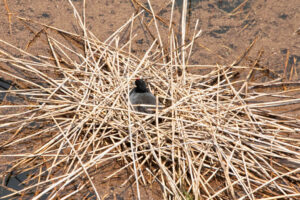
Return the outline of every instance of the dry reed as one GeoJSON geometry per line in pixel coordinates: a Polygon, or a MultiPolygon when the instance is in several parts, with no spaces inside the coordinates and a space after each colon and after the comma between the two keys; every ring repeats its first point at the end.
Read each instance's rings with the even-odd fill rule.
{"type": "MultiPolygon", "coordinates": [[[[92,187],[95,196],[101,200],[103,196],[96,189],[91,171],[111,160],[120,160],[125,165],[105,178],[109,179],[126,169],[133,172],[127,181],[133,180],[137,187],[137,197],[140,198],[139,186],[160,182],[164,198],[185,199],[257,199],[296,198],[300,196],[299,184],[300,140],[290,137],[299,133],[299,119],[273,114],[263,108],[299,103],[299,99],[295,99],[281,93],[244,93],[245,89],[248,85],[248,80],[233,79],[237,69],[251,67],[234,65],[224,66],[217,65],[205,66],[187,64],[194,42],[202,33],[196,28],[191,42],[179,44],[170,22],[168,47],[164,47],[159,32],[158,21],[151,6],[150,7],[158,36],[141,59],[131,53],[131,43],[133,38],[132,27],[140,13],[134,16],[104,42],[99,41],[85,26],[85,19],[80,18],[77,10],[73,7],[76,18],[82,29],[83,36],[70,33],[47,25],[43,26],[68,40],[72,39],[79,44],[76,51],[45,31],[52,56],[34,56],[2,40],[0,42],[8,48],[13,48],[21,53],[22,57],[17,57],[1,49],[1,61],[23,72],[23,74],[15,74],[6,69],[1,69],[1,74],[9,77],[27,86],[20,89],[4,91],[9,95],[21,97],[25,100],[14,105],[1,104],[1,135],[5,135],[7,140],[0,143],[1,156],[14,158],[9,172],[16,171],[20,172],[37,169],[27,180],[27,186],[19,191],[13,191],[8,197],[35,192],[33,199],[38,199],[45,195],[50,199],[55,198],[66,199],[84,190],[86,185],[92,187]],[[137,76],[147,78],[151,89],[166,107],[153,115],[137,113],[132,110],[128,98],[128,93],[133,86],[132,81],[137,76]],[[48,140],[30,153],[5,153],[5,149],[30,141],[46,135],[48,140]],[[87,182],[80,182],[77,188],[65,194],[64,189],[81,177],[87,178],[87,182]],[[210,69],[209,73],[200,75],[187,73],[189,67],[194,67],[210,69]],[[121,33],[131,26],[129,41],[122,45],[118,43],[121,33]],[[251,103],[257,97],[281,96],[282,100],[251,103]],[[30,129],[32,123],[38,124],[40,128],[30,129]],[[284,164],[292,162],[292,166],[284,164]],[[27,79],[24,74],[32,78],[27,79]]],[[[279,80],[265,84],[279,84],[279,80]]],[[[181,27],[185,27],[184,16],[181,27]]],[[[185,42],[185,31],[181,37],[185,42]]]]}

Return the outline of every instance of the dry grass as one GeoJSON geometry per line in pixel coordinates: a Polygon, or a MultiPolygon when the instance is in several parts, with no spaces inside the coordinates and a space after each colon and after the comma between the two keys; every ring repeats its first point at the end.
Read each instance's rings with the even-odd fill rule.
{"type": "MultiPolygon", "coordinates": [[[[82,36],[44,25],[48,30],[57,31],[56,36],[65,36],[65,44],[45,31],[52,57],[32,55],[1,40],[2,45],[19,51],[23,57],[16,57],[1,49],[1,61],[20,71],[24,74],[15,74],[6,69],[1,69],[2,74],[26,85],[23,89],[5,91],[9,95],[21,96],[25,101],[14,105],[1,104],[1,135],[5,135],[7,140],[0,143],[1,156],[14,158],[10,172],[36,169],[28,179],[26,187],[19,191],[13,191],[9,196],[28,194],[34,192],[34,199],[38,199],[47,193],[49,199],[54,198],[66,199],[82,190],[88,185],[92,187],[97,198],[102,198],[102,194],[98,193],[91,173],[97,167],[110,160],[120,160],[124,163],[123,167],[106,178],[112,177],[126,169],[132,170],[132,175],[129,179],[134,180],[137,187],[137,196],[140,197],[140,184],[150,184],[155,181],[161,184],[164,198],[185,199],[258,199],[297,198],[300,194],[299,185],[300,141],[291,137],[299,133],[299,120],[270,113],[263,108],[299,103],[299,99],[295,99],[281,93],[245,93],[253,67],[245,80],[233,79],[238,70],[247,70],[248,66],[221,66],[217,65],[205,66],[192,66],[188,64],[194,40],[198,38],[201,32],[196,27],[194,36],[190,43],[178,43],[171,24],[170,28],[168,46],[164,46],[159,34],[157,17],[152,17],[158,36],[142,58],[138,58],[131,53],[131,44],[133,36],[132,27],[139,14],[132,18],[104,42],[99,41],[85,26],[85,22],[73,7],[75,15],[82,29],[82,36]],[[132,81],[137,76],[146,77],[152,90],[166,107],[152,115],[140,114],[132,111],[127,95],[132,87],[132,81]],[[48,137],[47,141],[29,153],[24,154],[16,152],[9,154],[5,150],[44,136],[48,137]],[[261,96],[277,96],[282,100],[259,103],[249,103],[261,96]],[[188,67],[209,68],[209,73],[201,75],[187,73],[188,67]],[[119,36],[131,26],[128,43],[119,44],[119,36]],[[66,193],[68,186],[78,181],[77,189],[66,193]],[[77,50],[71,49],[68,43],[70,39],[77,42],[77,50]],[[33,123],[37,124],[41,127],[37,129],[27,128],[33,123]],[[83,183],[78,180],[84,177],[89,181],[83,183]],[[24,76],[33,77],[27,80],[24,76]]],[[[180,37],[185,41],[185,31],[180,37]]],[[[185,20],[183,16],[182,27],[185,27],[185,20]]],[[[278,80],[269,84],[281,82],[278,80]]]]}

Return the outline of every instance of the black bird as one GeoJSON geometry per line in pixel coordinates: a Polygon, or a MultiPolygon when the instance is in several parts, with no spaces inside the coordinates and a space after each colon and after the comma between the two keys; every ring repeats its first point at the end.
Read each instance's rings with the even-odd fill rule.
{"type": "Polygon", "coordinates": [[[156,99],[156,98],[150,91],[147,87],[147,86],[144,80],[140,79],[136,79],[135,83],[136,87],[131,90],[129,94],[129,98],[132,105],[133,104],[135,110],[139,112],[147,113],[151,114],[155,113],[156,99]],[[138,104],[145,104],[143,105],[136,105],[138,104]],[[146,106],[149,105],[151,106],[146,106]]]}

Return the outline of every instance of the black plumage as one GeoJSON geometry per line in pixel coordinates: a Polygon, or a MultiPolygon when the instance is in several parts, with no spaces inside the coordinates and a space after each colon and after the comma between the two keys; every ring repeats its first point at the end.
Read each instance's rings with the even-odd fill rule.
{"type": "Polygon", "coordinates": [[[155,113],[156,99],[156,98],[150,91],[147,87],[146,83],[145,81],[141,79],[137,79],[135,82],[136,87],[131,90],[129,96],[131,104],[133,104],[135,110],[139,112],[148,113],[152,114],[155,113]],[[137,105],[139,104],[145,104],[143,105],[137,105]]]}

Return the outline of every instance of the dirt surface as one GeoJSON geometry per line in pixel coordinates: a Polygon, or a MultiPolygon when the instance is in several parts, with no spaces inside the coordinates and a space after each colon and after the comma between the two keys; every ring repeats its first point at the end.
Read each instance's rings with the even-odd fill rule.
{"type": "MultiPolygon", "coordinates": [[[[300,26],[300,2],[297,0],[291,0],[287,2],[283,0],[266,1],[262,0],[245,1],[245,5],[234,11],[244,0],[226,1],[214,1],[194,0],[191,4],[190,11],[188,14],[189,38],[192,35],[196,20],[199,20],[199,26],[203,31],[202,36],[197,40],[193,54],[193,64],[231,64],[242,54],[256,37],[259,37],[249,57],[250,58],[255,58],[259,50],[263,49],[264,53],[260,62],[261,66],[266,66],[278,72],[283,72],[288,51],[289,53],[289,62],[288,69],[294,65],[297,69],[300,59],[300,35],[296,33],[300,26]]],[[[47,24],[67,31],[79,33],[76,21],[73,14],[73,10],[67,1],[35,0],[18,1],[16,0],[9,0],[7,1],[11,14],[11,33],[6,10],[3,1],[0,3],[1,7],[1,16],[0,35],[2,39],[24,49],[26,45],[34,35],[14,16],[19,16],[47,24]]],[[[141,11],[141,8],[137,9],[138,5],[126,0],[99,0],[97,1],[87,1],[86,6],[86,16],[87,26],[100,40],[105,41],[109,36],[129,19],[134,12],[141,11]]],[[[151,0],[153,10],[168,23],[171,4],[156,0],[151,0]]],[[[147,45],[151,44],[151,37],[144,31],[139,28],[134,32],[141,33],[137,37],[135,51],[147,50],[147,45]]],[[[180,14],[182,7],[182,2],[178,0],[175,9],[175,25],[180,33],[180,14]]],[[[76,0],[72,1],[81,14],[83,1],[76,0]]],[[[142,5],[149,8],[147,1],[140,1],[142,5]]],[[[149,14],[145,12],[145,20],[148,20],[149,14]]]]}
{"type": "MultiPolygon", "coordinates": [[[[191,38],[197,20],[199,20],[199,27],[203,30],[202,35],[195,43],[190,64],[199,64],[208,65],[215,64],[228,65],[234,63],[246,50],[252,42],[256,41],[250,52],[238,65],[251,65],[258,57],[259,53],[263,53],[258,61],[259,66],[271,70],[277,76],[273,77],[263,76],[256,81],[260,82],[281,77],[289,81],[300,81],[299,69],[300,55],[300,36],[299,32],[300,24],[300,0],[274,0],[270,1],[260,0],[237,0],[233,1],[217,0],[210,1],[206,0],[193,0],[189,5],[189,11],[187,17],[188,33],[187,38],[191,38]]],[[[7,4],[11,14],[9,19],[4,1],[0,1],[0,39],[10,43],[22,49],[26,49],[36,33],[41,30],[40,26],[32,27],[18,19],[17,16],[47,24],[71,32],[81,34],[71,6],[66,0],[6,0],[7,4]]],[[[95,0],[86,2],[86,26],[95,36],[104,41],[129,19],[133,14],[143,10],[135,1],[123,0],[95,0]]],[[[109,181],[96,181],[98,189],[105,199],[136,199],[135,192],[135,185],[120,186],[129,175],[123,174],[109,181]]],[[[141,57],[153,41],[151,35],[141,26],[136,26],[133,31],[138,34],[133,43],[133,52],[141,57]]],[[[166,1],[152,0],[151,4],[154,12],[169,24],[171,4],[166,1]]],[[[142,188],[142,199],[161,199],[158,185],[153,188],[142,188]]],[[[46,41],[42,39],[31,44],[27,50],[34,54],[39,54],[47,53],[44,47],[46,41]]],[[[175,8],[174,21],[175,29],[180,36],[180,15],[182,7],[182,1],[177,1],[175,8]]],[[[149,23],[151,19],[150,13],[144,12],[139,19],[149,23]]],[[[82,0],[72,0],[80,13],[82,13],[82,0]]],[[[146,8],[150,8],[145,0],[137,1],[146,8]]],[[[295,107],[292,114],[299,117],[299,108],[295,107]]],[[[162,30],[167,30],[167,26],[162,23],[158,25],[162,30]]],[[[127,40],[128,35],[125,34],[120,42],[127,40]]],[[[160,34],[166,39],[168,32],[160,34]]],[[[112,169],[110,163],[104,171],[112,169]]],[[[94,176],[100,180],[101,175],[94,176]]],[[[201,70],[193,69],[200,74],[201,70]]],[[[113,164],[117,170],[119,165],[113,164]]],[[[156,32],[152,28],[154,37],[156,32]]],[[[7,76],[0,78],[6,80],[7,76]]],[[[153,22],[149,27],[153,27],[153,22]]],[[[290,106],[285,110],[290,110],[290,106]]],[[[1,43],[0,48],[3,48],[1,43]]]]}

